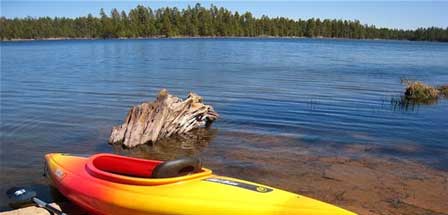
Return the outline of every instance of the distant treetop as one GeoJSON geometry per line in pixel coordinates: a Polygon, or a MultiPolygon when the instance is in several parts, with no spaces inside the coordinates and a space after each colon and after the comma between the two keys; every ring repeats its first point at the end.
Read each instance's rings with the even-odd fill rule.
{"type": "Polygon", "coordinates": [[[363,25],[357,20],[352,21],[344,20],[311,18],[307,20],[295,20],[282,17],[270,18],[266,16],[259,18],[254,17],[249,11],[242,14],[213,6],[207,9],[198,4],[193,7],[189,6],[185,9],[165,7],[156,10],[140,5],[128,12],[114,9],[108,14],[101,8],[99,17],[95,17],[90,14],[86,16],[74,18],[57,17],[53,18],[48,17],[32,18],[11,18],[0,17],[0,36],[1,40],[23,39],[68,38],[138,38],[161,37],[286,37],[316,37],[362,39],[379,39],[412,40],[448,42],[448,29],[434,27],[428,28],[420,28],[416,30],[409,30],[378,28],[372,25],[363,25]]]}

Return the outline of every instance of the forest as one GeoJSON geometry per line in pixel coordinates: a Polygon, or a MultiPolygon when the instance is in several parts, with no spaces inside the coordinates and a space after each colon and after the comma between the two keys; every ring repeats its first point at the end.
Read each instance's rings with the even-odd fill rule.
{"type": "Polygon", "coordinates": [[[175,7],[160,8],[156,10],[140,5],[128,12],[114,9],[108,13],[101,9],[98,16],[90,15],[75,18],[53,17],[0,18],[0,36],[1,40],[28,39],[71,38],[85,39],[104,38],[139,38],[162,37],[310,37],[364,39],[381,39],[448,42],[448,28],[442,28],[434,27],[409,30],[382,28],[364,24],[357,20],[344,20],[312,18],[307,20],[297,20],[281,17],[270,17],[266,16],[254,17],[250,12],[240,13],[230,11],[222,7],[218,8],[212,4],[209,9],[197,4],[193,7],[190,6],[181,10],[175,7]]]}

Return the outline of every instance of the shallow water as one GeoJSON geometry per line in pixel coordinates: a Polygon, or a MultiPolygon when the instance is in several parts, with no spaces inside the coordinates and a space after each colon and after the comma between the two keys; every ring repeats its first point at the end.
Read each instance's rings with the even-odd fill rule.
{"type": "MultiPolygon", "coordinates": [[[[239,162],[237,155],[231,160],[223,155],[232,153],[236,146],[254,151],[261,150],[252,137],[252,144],[239,140],[244,134],[287,137],[288,143],[276,148],[274,140],[271,148],[263,145],[275,155],[276,162],[282,162],[282,152],[297,150],[324,156],[347,154],[347,148],[364,148],[349,156],[367,153],[389,158],[404,158],[420,162],[444,170],[448,169],[448,100],[441,100],[435,104],[403,108],[395,103],[404,90],[401,79],[415,79],[434,85],[448,83],[448,45],[443,43],[301,39],[153,39],[149,40],[109,40],[1,42],[1,191],[15,184],[46,184],[41,175],[43,154],[50,152],[84,153],[111,152],[136,156],[167,159],[184,154],[199,154],[213,166],[220,162],[237,169],[256,168],[262,163],[239,162]],[[221,116],[207,136],[196,142],[160,144],[156,147],[145,146],[130,150],[109,146],[107,141],[111,127],[121,123],[130,106],[153,98],[161,88],[166,88],[173,94],[184,98],[190,90],[199,93],[221,116]],[[312,152],[305,151],[306,147],[312,147],[312,152]]],[[[249,172],[244,171],[237,176],[253,180],[257,178],[249,172]]],[[[1,208],[6,208],[2,195],[1,208]]],[[[218,171],[224,174],[233,171],[218,171]]]]}

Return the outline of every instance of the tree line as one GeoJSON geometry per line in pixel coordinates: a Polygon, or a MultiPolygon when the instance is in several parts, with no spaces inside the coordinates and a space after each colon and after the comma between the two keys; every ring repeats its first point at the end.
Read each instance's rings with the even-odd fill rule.
{"type": "Polygon", "coordinates": [[[68,38],[136,38],[159,37],[259,37],[267,36],[280,37],[317,37],[363,39],[384,39],[430,41],[437,41],[448,42],[448,29],[434,27],[411,30],[380,28],[370,25],[361,24],[358,20],[352,21],[346,20],[326,19],[322,20],[313,18],[306,20],[297,20],[281,17],[271,18],[267,16],[256,18],[249,12],[242,13],[232,12],[222,7],[220,8],[212,5],[209,9],[197,4],[193,7],[188,7],[181,10],[175,7],[160,8],[156,10],[140,5],[128,12],[114,9],[108,14],[101,8],[98,18],[90,13],[86,16],[74,18],[57,17],[23,18],[0,18],[0,36],[1,40],[21,39],[68,38]]]}

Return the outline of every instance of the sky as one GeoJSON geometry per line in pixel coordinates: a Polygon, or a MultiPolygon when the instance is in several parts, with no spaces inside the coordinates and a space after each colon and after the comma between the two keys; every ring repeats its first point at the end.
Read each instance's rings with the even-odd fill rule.
{"type": "Polygon", "coordinates": [[[0,16],[4,16],[9,18],[30,16],[35,17],[49,16],[52,17],[70,17],[85,16],[90,13],[97,16],[101,7],[108,11],[113,8],[128,11],[140,4],[155,9],[168,6],[173,7],[175,6],[181,9],[189,5],[193,6],[198,2],[207,7],[213,4],[219,7],[224,7],[232,11],[244,12],[249,11],[256,17],[267,15],[271,17],[281,16],[296,19],[318,18],[323,19],[327,18],[334,19],[360,20],[364,24],[375,25],[379,27],[397,28],[404,29],[415,29],[419,27],[429,27],[433,26],[446,28],[448,25],[448,1],[334,1],[256,1],[252,0],[242,1],[184,1],[131,1],[83,0],[75,0],[46,1],[30,0],[26,1],[16,0],[1,0],[1,11],[0,16]]]}

